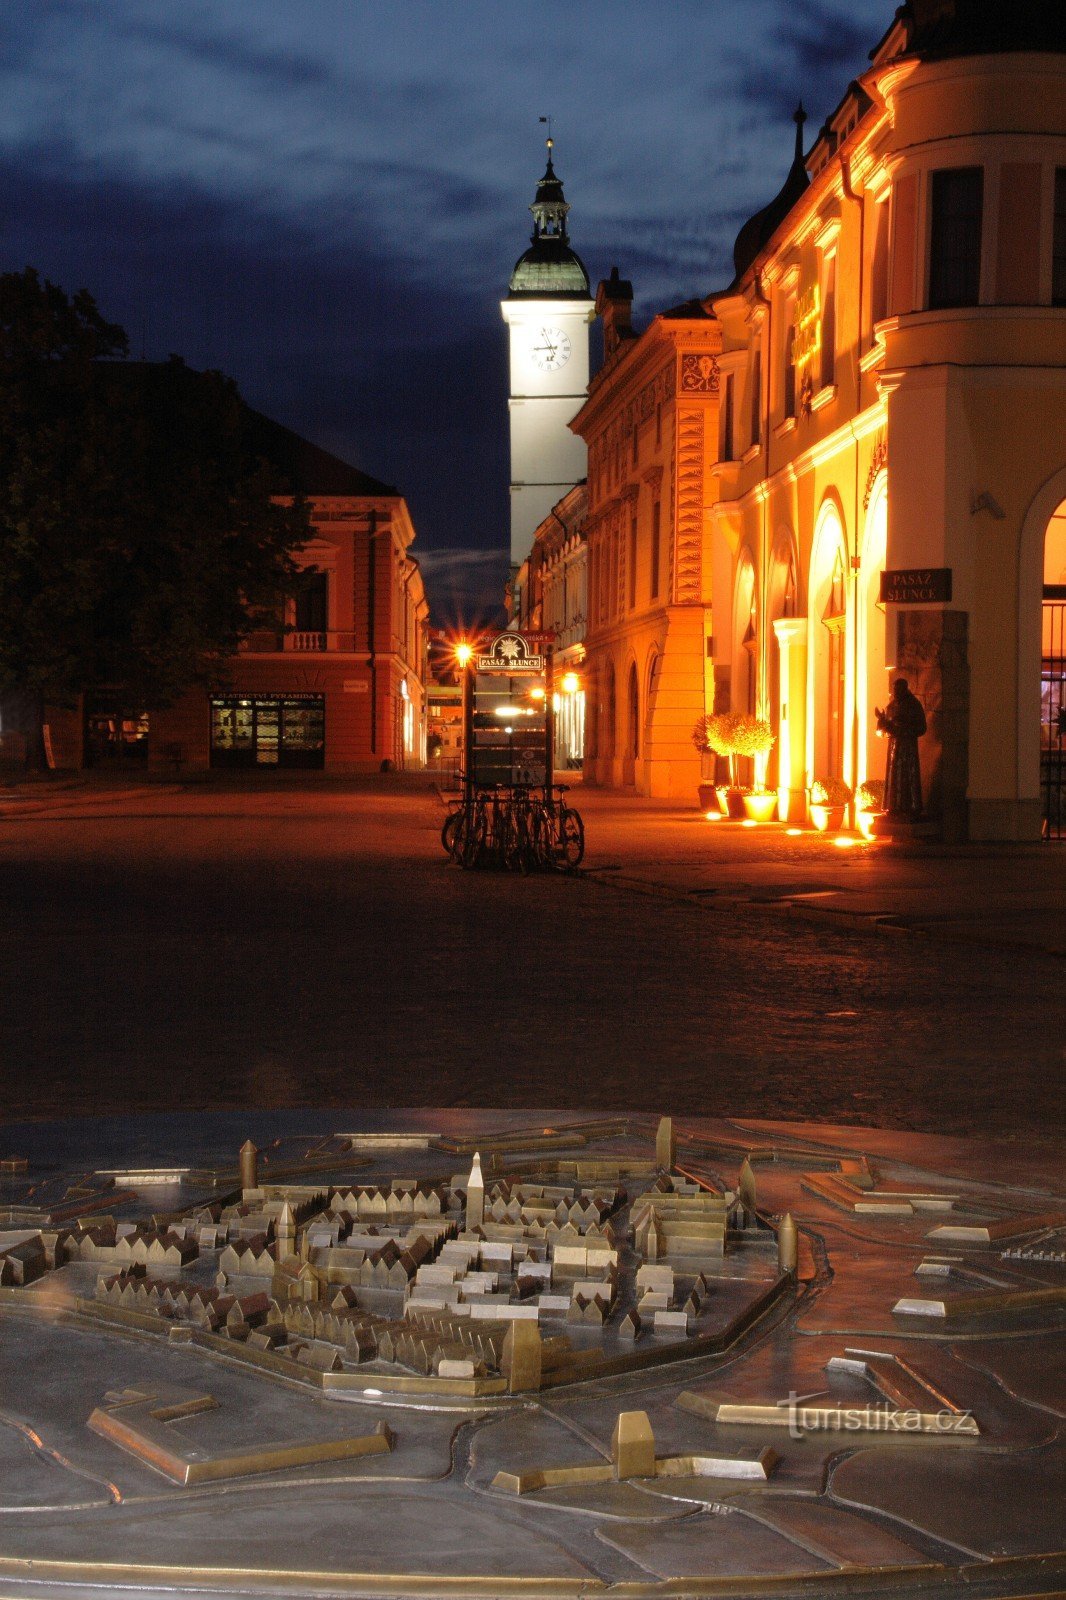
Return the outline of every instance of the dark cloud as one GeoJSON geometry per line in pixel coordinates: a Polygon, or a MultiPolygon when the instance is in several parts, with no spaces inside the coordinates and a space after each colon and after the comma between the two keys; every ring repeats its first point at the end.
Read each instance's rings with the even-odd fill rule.
{"type": "Polygon", "coordinates": [[[258,46],[232,32],[224,34],[199,32],[171,24],[152,22],[140,18],[126,22],[121,31],[125,37],[138,39],[221,71],[243,75],[275,87],[290,89],[319,88],[330,82],[334,74],[326,62],[295,51],[272,51],[258,46]]]}
{"type": "Polygon", "coordinates": [[[811,116],[807,136],[839,102],[849,82],[869,66],[869,52],[876,39],[869,17],[814,0],[805,0],[802,6],[790,6],[761,42],[759,50],[743,56],[737,82],[740,93],[763,115],[781,123],[790,119],[800,99],[811,116]]]}

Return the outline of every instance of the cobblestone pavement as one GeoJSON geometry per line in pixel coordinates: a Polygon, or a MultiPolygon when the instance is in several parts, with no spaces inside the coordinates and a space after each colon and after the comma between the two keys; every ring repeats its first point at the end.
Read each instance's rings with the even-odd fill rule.
{"type": "Polygon", "coordinates": [[[1062,1127],[1066,1031],[1062,854],[1035,851],[912,858],[836,848],[828,841],[712,829],[690,810],[585,793],[589,875],[530,879],[467,873],[446,865],[439,846],[440,801],[422,780],[391,779],[268,788],[215,785],[115,797],[0,820],[0,1041],[4,1119],[134,1109],[390,1105],[580,1107],[794,1118],[1025,1139],[1062,1127]]]}

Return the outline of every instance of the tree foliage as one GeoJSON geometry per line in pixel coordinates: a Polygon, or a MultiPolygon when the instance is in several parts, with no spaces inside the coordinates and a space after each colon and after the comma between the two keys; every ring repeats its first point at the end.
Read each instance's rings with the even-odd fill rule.
{"type": "Polygon", "coordinates": [[[238,643],[267,615],[274,616],[294,573],[290,552],[308,538],[307,506],[273,501],[276,484],[266,463],[251,459],[244,441],[244,408],[233,381],[216,372],[195,373],[173,358],[166,364],[129,363],[125,332],[101,316],[90,294],[71,297],[29,270],[0,276],[0,689],[64,704],[83,691],[106,687],[132,708],[163,706],[191,684],[219,685],[238,643]]]}

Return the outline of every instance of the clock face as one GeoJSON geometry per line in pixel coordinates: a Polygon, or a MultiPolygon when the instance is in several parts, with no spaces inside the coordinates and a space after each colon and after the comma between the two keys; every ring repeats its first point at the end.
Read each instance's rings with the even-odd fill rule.
{"type": "Polygon", "coordinates": [[[565,365],[571,354],[571,343],[569,337],[557,328],[542,328],[534,337],[531,351],[533,359],[538,368],[545,372],[557,371],[565,365]]]}

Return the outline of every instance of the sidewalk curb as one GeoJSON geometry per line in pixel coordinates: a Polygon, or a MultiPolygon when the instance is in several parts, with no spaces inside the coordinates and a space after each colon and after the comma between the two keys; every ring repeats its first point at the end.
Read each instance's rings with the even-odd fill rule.
{"type": "Polygon", "coordinates": [[[1066,949],[1014,938],[995,937],[967,926],[940,926],[891,911],[858,911],[798,904],[786,895],[757,898],[727,892],[710,894],[699,893],[646,879],[629,878],[614,868],[594,867],[580,869],[581,877],[609,887],[613,885],[627,892],[688,904],[698,909],[740,909],[756,913],[764,912],[784,918],[853,933],[868,933],[875,936],[897,935],[961,945],[978,945],[1001,950],[1018,950],[1047,957],[1053,960],[1066,960],[1066,949]]]}
{"type": "Polygon", "coordinates": [[[65,788],[57,794],[38,800],[20,796],[8,803],[0,793],[0,821],[64,810],[76,809],[86,806],[103,805],[184,793],[185,786],[181,784],[162,784],[133,789],[95,790],[86,786],[65,788]]]}

